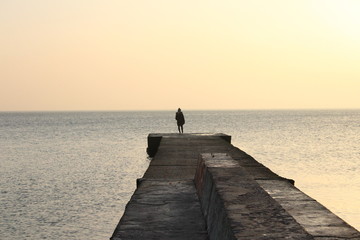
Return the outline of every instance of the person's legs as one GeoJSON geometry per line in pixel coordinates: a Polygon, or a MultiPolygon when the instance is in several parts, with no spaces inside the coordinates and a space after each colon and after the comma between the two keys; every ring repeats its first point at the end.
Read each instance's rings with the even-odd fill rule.
{"type": "Polygon", "coordinates": [[[181,125],[181,133],[183,133],[183,125],[181,125]]]}
{"type": "Polygon", "coordinates": [[[181,133],[179,124],[178,126],[178,130],[180,134],[181,133]]]}

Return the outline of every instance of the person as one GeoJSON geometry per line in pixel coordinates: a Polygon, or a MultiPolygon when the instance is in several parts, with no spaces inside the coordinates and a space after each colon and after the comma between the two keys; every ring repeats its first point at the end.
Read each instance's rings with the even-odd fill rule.
{"type": "Polygon", "coordinates": [[[185,119],[183,114],[180,108],[178,108],[178,112],[177,110],[175,118],[177,120],[177,124],[179,133],[183,133],[183,126],[185,123],[185,119]]]}

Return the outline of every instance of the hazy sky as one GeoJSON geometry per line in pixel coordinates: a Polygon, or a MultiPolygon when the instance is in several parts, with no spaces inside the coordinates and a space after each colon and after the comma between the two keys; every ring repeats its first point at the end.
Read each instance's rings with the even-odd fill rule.
{"type": "Polygon", "coordinates": [[[182,0],[60,0],[0,0],[0,111],[37,110],[129,110],[194,109],[247,109],[360,108],[360,0],[208,0],[204,1],[182,0]]]}

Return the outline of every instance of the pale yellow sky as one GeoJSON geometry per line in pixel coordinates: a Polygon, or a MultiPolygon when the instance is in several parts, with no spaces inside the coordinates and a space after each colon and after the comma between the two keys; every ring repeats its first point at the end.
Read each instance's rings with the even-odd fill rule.
{"type": "Polygon", "coordinates": [[[360,108],[360,0],[243,0],[203,1],[139,0],[135,1],[119,0],[63,0],[59,1],[39,0],[0,0],[0,111],[63,110],[131,110],[194,109],[267,109],[360,108]]]}

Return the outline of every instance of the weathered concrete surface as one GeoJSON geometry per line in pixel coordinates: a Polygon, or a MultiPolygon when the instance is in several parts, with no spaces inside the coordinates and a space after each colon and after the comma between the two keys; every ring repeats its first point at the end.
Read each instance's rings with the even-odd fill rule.
{"type": "Polygon", "coordinates": [[[294,184],[294,180],[284,178],[271,171],[271,170],[262,164],[258,162],[251,156],[246,153],[235,147],[234,147],[227,153],[235,160],[239,162],[240,166],[242,166],[251,177],[256,180],[285,180],[291,183],[292,184],[294,184]]]}
{"type": "MultiPolygon", "coordinates": [[[[193,180],[195,175],[199,153],[206,152],[226,152],[232,147],[229,143],[231,138],[224,134],[164,134],[161,140],[155,150],[147,150],[153,152],[157,153],[151,162],[150,166],[144,175],[144,178],[149,179],[184,179],[193,180]]],[[[150,134],[148,138],[148,142],[151,142],[151,137],[154,135],[157,143],[158,139],[158,134],[150,134]]],[[[154,147],[156,144],[152,144],[154,147]]]]}
{"type": "Polygon", "coordinates": [[[215,137],[220,138],[224,140],[229,143],[231,143],[231,136],[229,135],[224,134],[220,133],[202,133],[182,134],[177,135],[170,133],[152,133],[148,135],[148,143],[147,152],[150,157],[154,157],[157,152],[159,146],[162,139],[163,138],[174,138],[187,139],[192,138],[204,139],[208,137],[212,137],[211,138],[215,137]]]}
{"type": "Polygon", "coordinates": [[[258,180],[258,182],[262,188],[268,192],[272,198],[278,202],[302,227],[316,239],[360,239],[360,235],[358,231],[350,226],[345,222],[322,205],[299,190],[288,182],[282,181],[270,181],[258,180]]]}
{"type": "Polygon", "coordinates": [[[354,229],[314,200],[304,194],[293,186],[294,180],[282,178],[258,162],[249,155],[230,144],[231,137],[223,134],[149,134],[147,152],[155,155],[143,178],[138,180],[138,188],[127,205],[125,212],[113,234],[112,240],[129,239],[237,239],[315,239],[319,240],[352,239],[360,239],[360,233],[354,229]],[[204,154],[207,159],[197,170],[199,154],[204,154]],[[196,194],[196,190],[193,181],[196,172],[195,181],[201,204],[196,194]]]}
{"type": "Polygon", "coordinates": [[[238,162],[234,160],[227,154],[222,153],[220,154],[202,154],[200,159],[195,178],[195,182],[201,203],[202,210],[205,216],[210,239],[313,239],[313,237],[309,234],[297,223],[293,217],[289,214],[272,198],[259,185],[246,171],[238,162]]]}
{"type": "Polygon", "coordinates": [[[150,134],[148,140],[149,145],[147,151],[155,155],[150,164],[142,179],[138,179],[138,187],[128,204],[122,217],[111,239],[113,240],[142,239],[174,239],[178,240],[199,239],[209,239],[206,228],[206,223],[201,211],[200,204],[193,182],[197,165],[198,157],[200,152],[216,151],[225,152],[232,147],[229,143],[231,137],[223,134],[165,134],[161,135],[157,134],[150,134]]]}
{"type": "Polygon", "coordinates": [[[179,181],[173,181],[143,180],[133,195],[126,208],[125,212],[114,233],[111,240],[136,239],[174,239],[178,240],[185,239],[203,240],[208,239],[205,222],[202,216],[198,199],[194,188],[193,181],[189,180],[179,181]]]}

